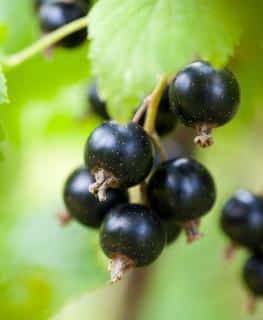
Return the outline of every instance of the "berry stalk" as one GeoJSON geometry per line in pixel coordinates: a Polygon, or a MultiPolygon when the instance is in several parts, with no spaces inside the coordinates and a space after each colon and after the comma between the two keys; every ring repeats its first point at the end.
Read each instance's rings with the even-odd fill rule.
{"type": "Polygon", "coordinates": [[[144,128],[146,132],[150,135],[152,135],[155,131],[155,124],[159,105],[162,95],[167,85],[168,80],[168,76],[166,75],[162,75],[157,85],[152,93],[149,97],[149,105],[147,109],[147,113],[144,128]]]}
{"type": "Polygon", "coordinates": [[[2,62],[4,69],[8,70],[13,68],[23,63],[31,58],[35,55],[47,49],[62,39],[71,34],[88,26],[89,18],[87,15],[66,25],[55,31],[54,31],[38,40],[30,46],[17,53],[11,55],[5,58],[2,62]]]}
{"type": "Polygon", "coordinates": [[[149,105],[149,104],[151,97],[152,96],[147,96],[144,100],[142,104],[138,109],[135,114],[132,120],[135,123],[139,123],[139,122],[144,115],[144,114],[146,111],[149,105]]]}

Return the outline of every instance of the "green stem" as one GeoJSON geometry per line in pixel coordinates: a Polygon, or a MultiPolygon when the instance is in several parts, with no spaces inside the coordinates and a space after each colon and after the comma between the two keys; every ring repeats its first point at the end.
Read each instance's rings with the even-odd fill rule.
{"type": "Polygon", "coordinates": [[[161,76],[161,77],[157,85],[152,93],[149,98],[149,105],[147,109],[147,113],[144,127],[150,136],[151,135],[155,132],[155,124],[159,105],[163,92],[165,89],[167,85],[168,77],[166,76],[161,76]]]}
{"type": "Polygon", "coordinates": [[[8,70],[21,64],[35,55],[43,51],[58,42],[65,37],[75,32],[88,26],[88,16],[84,16],[86,17],[81,18],[70,23],[45,36],[44,36],[29,47],[15,54],[13,54],[5,58],[2,62],[4,68],[8,70]]]}

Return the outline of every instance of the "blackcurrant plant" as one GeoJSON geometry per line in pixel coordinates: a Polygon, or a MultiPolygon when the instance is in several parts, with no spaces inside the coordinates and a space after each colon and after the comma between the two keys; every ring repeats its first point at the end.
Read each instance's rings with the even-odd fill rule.
{"type": "MultiPolygon", "coordinates": [[[[231,242],[231,248],[238,247],[244,248],[249,256],[243,268],[243,280],[253,300],[263,297],[263,195],[243,190],[235,193],[216,211],[217,182],[220,186],[218,196],[225,192],[214,177],[216,164],[207,166],[193,158],[207,159],[195,151],[195,144],[205,148],[213,144],[212,131],[237,118],[242,95],[239,84],[244,84],[245,69],[255,73],[255,65],[239,69],[237,75],[227,67],[232,66],[236,71],[243,58],[249,64],[261,49],[260,44],[254,47],[247,30],[253,30],[253,39],[258,37],[257,31],[262,19],[260,7],[240,2],[238,10],[246,12],[239,20],[237,9],[228,1],[206,1],[202,5],[195,1],[177,1],[79,0],[30,0],[31,11],[41,30],[40,39],[20,52],[9,55],[10,51],[38,33],[28,29],[23,33],[21,26],[32,25],[20,16],[14,27],[0,23],[0,37],[4,39],[6,29],[12,34],[19,34],[22,40],[15,44],[7,42],[7,50],[0,56],[0,103],[8,102],[6,82],[11,84],[10,99],[19,105],[3,112],[8,129],[12,148],[22,141],[28,143],[22,134],[17,140],[13,135],[13,131],[22,132],[23,123],[32,118],[30,113],[24,112],[21,104],[23,91],[46,93],[53,104],[58,105],[56,99],[52,100],[51,91],[59,101],[62,90],[66,97],[64,103],[75,104],[66,116],[60,112],[58,117],[52,117],[54,110],[44,109],[43,114],[50,119],[47,126],[43,115],[41,127],[45,135],[54,127],[57,135],[61,129],[70,131],[70,137],[80,129],[82,142],[74,139],[74,144],[82,148],[84,164],[73,171],[68,170],[61,197],[66,210],[59,220],[64,224],[72,220],[88,228],[73,227],[64,232],[65,238],[71,236],[71,231],[75,228],[77,237],[83,232],[88,235],[91,228],[97,235],[95,245],[90,247],[90,251],[100,250],[109,260],[110,282],[115,282],[121,279],[126,272],[132,271],[127,286],[130,295],[127,303],[129,311],[137,309],[133,301],[140,298],[134,287],[143,287],[145,281],[138,281],[138,268],[149,266],[157,260],[166,261],[162,256],[163,251],[176,253],[176,246],[172,246],[184,232],[189,243],[201,238],[199,228],[204,216],[213,212],[219,214],[221,229],[231,242]],[[54,47],[62,47],[53,58],[54,62],[43,64],[44,55],[20,72],[11,72],[7,82],[4,74],[27,61],[32,57],[54,47]],[[87,111],[85,123],[77,124],[70,113],[80,108],[83,102],[96,117],[91,117],[87,111]],[[82,77],[88,78],[89,86],[80,96],[70,94],[81,85],[82,77]],[[33,72],[38,73],[33,83],[29,85],[28,79],[33,72]],[[26,121],[16,121],[14,113],[20,114],[26,121]],[[24,84],[20,76],[23,71],[27,76],[24,84]],[[191,134],[193,128],[197,133],[193,143],[191,134]],[[191,136],[190,150],[184,147],[191,136]],[[184,157],[177,149],[187,150],[184,157]],[[66,63],[60,65],[60,59],[65,59],[66,63]],[[50,88],[43,86],[49,80],[50,88]],[[18,97],[13,93],[19,88],[18,97]],[[178,139],[183,146],[178,148],[178,139]],[[59,117],[58,124],[52,122],[59,117]],[[247,54],[248,47],[253,54],[247,54]],[[79,50],[66,50],[79,47],[79,50]],[[253,11],[253,18],[248,17],[253,11]],[[45,74],[45,67],[50,74],[45,74]],[[63,84],[67,89],[61,90],[63,84]]],[[[244,93],[253,92],[253,100],[260,102],[256,89],[262,85],[260,81],[255,85],[248,86],[244,93]]],[[[224,144],[217,162],[227,153],[232,158],[232,145],[224,144]]],[[[9,12],[16,11],[12,2],[3,1],[9,12]]],[[[47,175],[43,178],[52,186],[52,182],[42,163],[40,168],[47,175]]],[[[81,268],[72,269],[80,280],[79,270],[86,269],[83,258],[81,268]]],[[[139,319],[137,314],[125,314],[122,319],[139,319]]],[[[47,232],[43,228],[40,232],[53,248],[47,232]]],[[[72,247],[75,254],[65,264],[71,264],[79,252],[72,247]]],[[[104,260],[98,255],[95,259],[87,258],[87,263],[104,260]]],[[[245,100],[249,110],[246,114],[254,114],[249,100],[245,100]]],[[[21,162],[10,158],[11,169],[21,162]]],[[[177,270],[163,265],[165,272],[171,270],[177,275],[177,270]]],[[[246,118],[244,128],[253,128],[246,118]]],[[[29,137],[34,140],[39,136],[37,131],[29,137]]],[[[39,320],[34,316],[23,316],[23,318],[39,320]]],[[[32,183],[31,191],[40,191],[32,183]]],[[[57,172],[62,168],[62,155],[57,172]]],[[[60,148],[64,147],[63,141],[59,138],[60,148]]],[[[3,179],[8,175],[9,171],[4,170],[3,179]]],[[[39,235],[35,232],[32,244],[39,235]]],[[[56,234],[63,234],[62,230],[57,229],[56,234]]],[[[246,164],[244,172],[251,168],[246,164]]],[[[243,144],[244,151],[250,147],[243,144]]],[[[208,153],[207,157],[213,157],[213,153],[208,153]]],[[[3,204],[3,215],[7,207],[3,204]]],[[[65,240],[67,250],[71,248],[65,240]]],[[[3,318],[9,318],[3,311],[3,318]]],[[[259,68],[257,76],[262,73],[259,68]]],[[[208,243],[210,235],[207,230],[208,243]]],[[[57,260],[61,257],[54,255],[57,260]]]]}

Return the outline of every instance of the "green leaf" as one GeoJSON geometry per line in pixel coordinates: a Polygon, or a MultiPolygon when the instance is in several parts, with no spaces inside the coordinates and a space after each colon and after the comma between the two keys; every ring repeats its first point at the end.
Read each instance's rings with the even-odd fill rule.
{"type": "Polygon", "coordinates": [[[7,31],[6,25],[4,23],[0,22],[0,42],[1,42],[5,39],[7,31]]]}
{"type": "Polygon", "coordinates": [[[140,1],[128,0],[100,0],[91,12],[89,31],[92,41],[90,55],[92,60],[94,73],[98,77],[102,94],[108,101],[112,116],[120,120],[127,120],[137,107],[141,97],[152,90],[160,74],[168,74],[173,75],[183,66],[191,60],[198,57],[209,60],[218,66],[225,64],[232,53],[241,35],[241,25],[236,16],[236,9],[228,0],[218,1],[205,0],[201,1],[189,0],[182,1],[176,0],[144,0],[140,1]]]}
{"type": "Polygon", "coordinates": [[[15,0],[11,1],[5,0],[1,0],[0,3],[0,22],[6,25],[6,36],[4,40],[3,46],[6,51],[11,53],[20,50],[34,40],[35,36],[39,33],[39,29],[37,25],[37,21],[35,13],[33,9],[33,0],[15,0]],[[19,11],[19,19],[16,17],[19,11]]]}
{"type": "Polygon", "coordinates": [[[7,103],[9,102],[7,92],[6,79],[1,69],[1,66],[0,68],[0,104],[7,103]]]}

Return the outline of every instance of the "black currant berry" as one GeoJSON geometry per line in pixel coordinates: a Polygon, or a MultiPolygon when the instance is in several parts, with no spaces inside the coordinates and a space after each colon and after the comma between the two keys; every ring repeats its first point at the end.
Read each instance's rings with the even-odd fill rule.
{"type": "Polygon", "coordinates": [[[150,205],[159,215],[164,220],[172,220],[183,226],[186,230],[189,242],[199,238],[198,230],[199,218],[207,213],[212,207],[215,201],[216,195],[215,185],[212,177],[206,168],[196,161],[188,158],[177,158],[161,163],[156,169],[150,179],[147,190],[148,201],[150,205]]]}
{"type": "Polygon", "coordinates": [[[228,122],[233,118],[237,111],[240,100],[240,94],[239,85],[233,73],[225,69],[217,71],[209,63],[201,61],[197,61],[192,63],[178,73],[170,85],[169,93],[170,101],[172,108],[179,116],[182,121],[186,126],[194,127],[198,130],[198,135],[195,139],[196,143],[203,147],[207,147],[213,143],[211,134],[211,130],[228,122]]]}
{"type": "Polygon", "coordinates": [[[110,117],[107,111],[107,107],[105,101],[100,97],[97,84],[98,83],[94,82],[89,86],[88,91],[88,98],[91,109],[93,113],[97,115],[106,120],[108,120],[111,118],[110,117]]]}
{"type": "Polygon", "coordinates": [[[94,183],[94,179],[88,170],[84,167],[80,167],[71,174],[66,181],[64,188],[64,201],[69,214],[79,222],[90,227],[97,228],[100,226],[102,221],[107,212],[115,206],[129,201],[128,193],[126,191],[119,189],[108,189],[106,194],[107,196],[107,200],[101,202],[93,195],[89,191],[89,186],[94,183]]]}
{"type": "Polygon", "coordinates": [[[261,197],[253,195],[253,194],[247,191],[242,190],[237,192],[236,194],[227,201],[223,208],[221,216],[221,225],[222,229],[226,235],[230,238],[233,243],[253,249],[259,248],[263,243],[263,200],[261,197]]]}
{"type": "Polygon", "coordinates": [[[145,206],[136,204],[126,204],[112,209],[106,216],[100,231],[100,243],[104,252],[111,260],[109,268],[111,272],[111,281],[114,282],[120,279],[125,271],[130,268],[148,265],[154,261],[161,253],[164,247],[166,238],[163,226],[159,218],[150,209],[145,206]]]}
{"type": "MultiPolygon", "coordinates": [[[[73,21],[85,16],[88,12],[82,6],[77,3],[73,2],[61,2],[47,2],[41,5],[39,12],[39,17],[41,28],[44,33],[48,33],[53,31],[73,21]]],[[[60,41],[58,44],[59,45],[66,48],[73,48],[78,46],[84,42],[87,38],[87,30],[88,29],[84,28],[80,30],[69,35],[60,41]]]]}
{"type": "Polygon", "coordinates": [[[258,296],[263,296],[263,256],[261,255],[254,255],[248,259],[244,267],[243,272],[243,277],[245,284],[252,294],[257,297],[258,296]]]}
{"type": "Polygon", "coordinates": [[[121,125],[114,121],[110,121],[102,124],[93,131],[87,141],[85,149],[85,163],[95,177],[96,182],[90,186],[90,191],[97,194],[99,199],[105,199],[105,190],[109,187],[116,187],[127,188],[138,184],[144,180],[151,171],[153,164],[153,149],[151,139],[140,125],[132,122],[125,125],[121,125]]]}
{"type": "MultiPolygon", "coordinates": [[[[155,127],[156,131],[158,135],[163,136],[171,132],[176,126],[178,122],[178,118],[171,109],[170,107],[169,96],[169,88],[168,85],[164,91],[159,104],[155,127]]],[[[145,113],[141,119],[140,119],[139,123],[143,126],[145,119],[146,115],[146,111],[145,113]]]]}
{"type": "Polygon", "coordinates": [[[181,232],[181,228],[176,222],[172,221],[163,221],[165,232],[166,230],[166,240],[167,244],[170,244],[176,241],[179,236],[181,232]]]}

